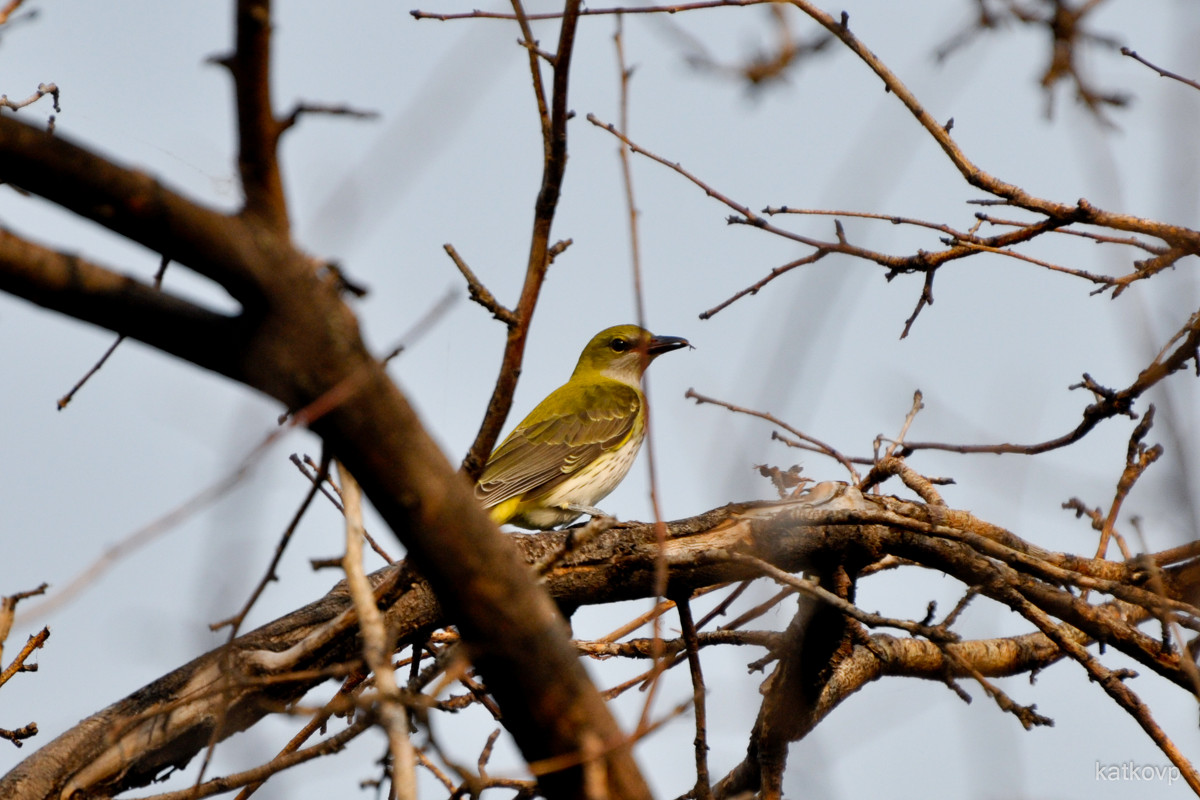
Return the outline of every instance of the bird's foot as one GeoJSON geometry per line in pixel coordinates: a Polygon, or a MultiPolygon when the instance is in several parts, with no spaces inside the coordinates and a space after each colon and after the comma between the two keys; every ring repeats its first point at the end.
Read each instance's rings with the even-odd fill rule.
{"type": "Polygon", "coordinates": [[[594,518],[614,518],[602,510],[595,507],[580,504],[570,503],[566,503],[561,506],[565,510],[579,514],[587,514],[594,518]]]}
{"type": "MultiPolygon", "coordinates": [[[[564,546],[568,552],[589,542],[604,532],[622,525],[613,517],[601,512],[591,515],[587,523],[577,523],[566,528],[567,536],[564,546]]],[[[580,513],[592,513],[584,511],[580,513]]]]}

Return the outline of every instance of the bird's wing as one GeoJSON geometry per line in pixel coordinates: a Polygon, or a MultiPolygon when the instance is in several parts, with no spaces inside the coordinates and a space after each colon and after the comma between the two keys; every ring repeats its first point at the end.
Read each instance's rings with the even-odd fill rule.
{"type": "Polygon", "coordinates": [[[592,462],[603,453],[624,443],[633,431],[640,415],[641,396],[637,389],[620,382],[611,381],[587,387],[561,387],[550,395],[522,421],[493,452],[475,488],[476,497],[488,508],[536,488],[548,490],[592,462]]]}

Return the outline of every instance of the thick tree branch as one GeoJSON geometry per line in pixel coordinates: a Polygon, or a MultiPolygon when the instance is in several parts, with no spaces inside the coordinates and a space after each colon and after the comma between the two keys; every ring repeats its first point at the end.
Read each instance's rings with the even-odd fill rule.
{"type": "Polygon", "coordinates": [[[235,14],[236,40],[234,53],[223,62],[230,69],[235,85],[239,152],[238,164],[245,201],[244,213],[259,219],[268,226],[286,236],[289,223],[277,150],[279,139],[286,126],[275,117],[272,105],[270,69],[272,22],[270,0],[238,0],[235,14]]]}
{"type": "Polygon", "coordinates": [[[255,244],[251,229],[240,221],[203,206],[176,193],[148,175],[107,160],[57,134],[51,135],[8,116],[0,116],[0,180],[21,187],[217,282],[245,307],[257,307],[263,302],[255,262],[255,244]]]}
{"type": "Polygon", "coordinates": [[[0,290],[47,308],[145,342],[197,365],[237,380],[243,379],[237,354],[243,339],[242,325],[238,319],[221,315],[156,288],[135,278],[117,273],[79,257],[54,251],[0,229],[0,290]]]}
{"type": "MultiPolygon", "coordinates": [[[[107,789],[137,785],[168,765],[182,765],[207,743],[217,719],[226,720],[218,739],[246,727],[330,677],[343,675],[360,661],[357,618],[347,591],[340,585],[321,600],[235,640],[229,653],[215,650],[92,717],[37,752],[0,781],[0,796],[22,798],[48,797],[65,787],[107,789]]],[[[959,542],[946,538],[951,525],[968,519],[944,507],[926,507],[884,497],[866,497],[845,486],[811,492],[800,500],[727,506],[697,517],[669,523],[665,551],[658,547],[652,525],[610,529],[568,555],[544,577],[546,588],[558,601],[578,605],[653,596],[656,560],[661,557],[669,564],[670,593],[683,596],[699,588],[753,577],[755,567],[721,556],[730,552],[748,553],[787,571],[810,570],[829,563],[862,563],[892,551],[919,556],[971,584],[995,579],[995,554],[978,550],[979,541],[959,542]],[[926,528],[924,514],[940,516],[942,527],[926,528]]],[[[1058,645],[1040,633],[989,642],[936,642],[875,636],[848,649],[840,633],[841,608],[822,606],[831,626],[825,648],[834,643],[841,653],[837,662],[797,660],[792,668],[820,663],[834,665],[818,682],[803,677],[793,688],[808,699],[804,718],[775,720],[781,743],[802,735],[851,693],[884,674],[931,678],[1009,675],[1041,667],[1061,657],[1058,645]]],[[[427,584],[401,564],[371,575],[387,629],[396,633],[400,646],[421,641],[447,618],[427,584]]],[[[1089,607],[1099,615],[1090,632],[1069,634],[1080,647],[1097,638],[1130,653],[1128,630],[1155,615],[1151,610],[1116,601],[1089,607]]],[[[1076,614],[1064,601],[1028,589],[1032,584],[1069,599],[1070,593],[1023,574],[978,590],[997,599],[1076,614]]],[[[1193,554],[1177,553],[1163,569],[1163,591],[1173,602],[1186,603],[1200,590],[1200,564],[1193,554]]],[[[512,536],[523,562],[534,564],[561,550],[567,531],[512,536]]],[[[1104,563],[1123,572],[1130,588],[1149,579],[1139,558],[1127,563],[1057,558],[1084,567],[1104,563]]],[[[995,528],[984,540],[1021,546],[1013,535],[995,528]]],[[[781,656],[790,651],[780,638],[767,637],[781,656]]],[[[798,622],[812,648],[813,630],[798,622]]],[[[489,692],[498,685],[489,677],[489,692]]]]}

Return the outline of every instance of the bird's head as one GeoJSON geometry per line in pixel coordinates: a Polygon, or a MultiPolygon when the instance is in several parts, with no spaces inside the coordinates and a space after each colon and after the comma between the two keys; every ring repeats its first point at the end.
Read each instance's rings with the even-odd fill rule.
{"type": "Polygon", "coordinates": [[[658,355],[690,345],[686,339],[670,336],[656,336],[635,325],[619,325],[607,329],[594,336],[583,350],[573,374],[572,379],[602,376],[636,386],[649,363],[658,355]]]}

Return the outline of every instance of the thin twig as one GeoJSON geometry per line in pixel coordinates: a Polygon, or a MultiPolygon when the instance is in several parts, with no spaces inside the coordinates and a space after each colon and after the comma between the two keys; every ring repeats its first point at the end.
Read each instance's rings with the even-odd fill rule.
{"type": "Polygon", "coordinates": [[[705,320],[709,319],[735,302],[749,295],[756,295],[760,290],[780,276],[798,267],[815,263],[823,258],[831,252],[824,248],[818,248],[812,254],[799,258],[774,268],[764,277],[755,283],[737,292],[725,300],[699,314],[700,319],[705,320]]]}
{"type": "Polygon", "coordinates": [[[0,25],[7,24],[10,20],[14,12],[17,11],[25,0],[8,0],[0,10],[0,25]]]}
{"type": "MultiPolygon", "coordinates": [[[[1149,466],[1157,460],[1164,452],[1161,443],[1147,448],[1143,441],[1153,424],[1155,409],[1154,404],[1150,404],[1145,414],[1132,433],[1127,447],[1126,464],[1118,481],[1112,502],[1100,530],[1100,537],[1095,558],[1100,559],[1106,558],[1109,539],[1113,535],[1117,517],[1123,503],[1133,486],[1149,466]]],[[[1129,559],[1129,552],[1123,552],[1124,557],[1129,559]]]]}
{"type": "Polygon", "coordinates": [[[50,585],[44,582],[34,589],[20,592],[3,597],[0,601],[0,661],[2,661],[4,644],[10,632],[15,619],[15,610],[18,603],[28,598],[43,595],[50,585]]]}
{"type": "MultiPolygon", "coordinates": [[[[748,610],[719,628],[715,635],[735,630],[768,612],[787,597],[795,593],[794,588],[786,587],[767,600],[748,610]]],[[[645,686],[647,681],[651,679],[657,670],[652,669],[608,689],[603,692],[604,697],[610,700],[635,686],[645,686]]],[[[675,655],[663,670],[670,669],[683,661],[682,655],[675,655]]],[[[710,634],[700,633],[702,645],[710,634]]],[[[658,609],[663,610],[667,603],[662,603],[658,609]]],[[[671,602],[670,607],[675,603],[671,602]]]]}
{"type": "Polygon", "coordinates": [[[459,299],[459,295],[454,290],[449,290],[404,331],[399,339],[382,359],[381,363],[386,364],[413,346],[422,338],[431,331],[434,327],[459,299]]]}
{"type": "Polygon", "coordinates": [[[9,665],[0,672],[0,686],[2,686],[18,673],[28,671],[36,671],[36,665],[26,665],[25,661],[37,650],[41,648],[49,637],[50,633],[49,629],[44,627],[38,633],[30,635],[21,650],[9,665]]]}
{"type": "Polygon", "coordinates": [[[310,506],[328,473],[329,459],[324,456],[317,478],[312,481],[309,489],[277,543],[274,555],[258,584],[237,614],[227,619],[210,624],[210,630],[215,631],[228,625],[230,629],[229,642],[238,635],[241,625],[270,582],[278,580],[277,569],[288,544],[304,515],[310,506]]]}
{"type": "Polygon", "coordinates": [[[302,102],[293,107],[292,111],[280,120],[281,128],[286,130],[297,124],[301,116],[310,114],[332,116],[340,116],[354,119],[369,120],[378,120],[381,116],[380,111],[359,109],[343,104],[307,103],[302,102]]]}
{"type": "MultiPolygon", "coordinates": [[[[572,114],[568,100],[569,75],[581,0],[566,0],[559,35],[558,48],[553,59],[554,74],[550,98],[546,97],[538,54],[530,50],[530,69],[543,137],[543,166],[542,179],[534,209],[534,219],[524,283],[514,313],[518,324],[509,328],[504,354],[494,389],[475,439],[462,461],[461,470],[472,482],[478,480],[510,411],[530,326],[551,258],[550,237],[567,164],[567,122],[572,114]]],[[[521,25],[524,43],[533,46],[534,38],[520,0],[512,0],[515,14],[521,25]]]]}
{"type": "Polygon", "coordinates": [[[261,783],[272,775],[294,766],[328,754],[340,751],[348,743],[369,728],[373,722],[369,714],[364,714],[344,730],[308,748],[278,756],[267,763],[249,770],[213,779],[186,789],[147,796],[142,800],[197,800],[244,786],[261,783]]]}
{"type": "Polygon", "coordinates": [[[754,566],[766,576],[777,582],[830,605],[847,615],[870,627],[891,627],[935,641],[946,642],[959,642],[960,636],[942,626],[932,626],[908,620],[890,618],[864,611],[819,585],[816,581],[797,577],[759,558],[735,552],[714,552],[709,555],[716,560],[730,560],[754,566]]]}
{"type": "MultiPolygon", "coordinates": [[[[589,16],[666,13],[671,14],[693,10],[702,10],[721,7],[742,7],[777,2],[777,0],[706,0],[702,2],[668,5],[620,7],[614,7],[599,9],[584,9],[579,12],[579,16],[589,16]]],[[[564,12],[550,12],[534,14],[509,14],[476,10],[469,12],[442,14],[414,10],[409,13],[417,20],[427,19],[441,21],[472,19],[516,20],[540,21],[559,19],[564,16],[564,12]]]]}
{"type": "Polygon", "coordinates": [[[1200,83],[1159,67],[1141,56],[1135,51],[1127,47],[1120,47],[1120,53],[1125,56],[1130,57],[1148,67],[1156,72],[1162,77],[1173,79],[1200,91],[1200,83]]]}
{"type": "MultiPolygon", "coordinates": [[[[1144,251],[1152,255],[1162,255],[1168,252],[1168,248],[1150,244],[1134,237],[1116,237],[1097,233],[1089,231],[1070,228],[1058,228],[1052,233],[1088,239],[1097,243],[1117,244],[1130,246],[1144,251]]],[[[976,218],[982,222],[997,225],[1021,228],[1027,227],[1030,223],[1001,218],[982,212],[976,212],[976,218]]]]}
{"type": "MultiPolygon", "coordinates": [[[[909,410],[905,418],[900,431],[895,439],[890,442],[885,452],[885,456],[894,456],[896,449],[904,440],[910,427],[914,421],[917,414],[924,409],[923,398],[923,394],[919,389],[914,391],[913,400],[909,410]]],[[[880,440],[877,439],[876,447],[876,451],[878,451],[880,440]]]]}
{"type": "Polygon", "coordinates": [[[1200,794],[1200,775],[1189,761],[1155,721],[1150,710],[1141,700],[1123,681],[1124,673],[1110,670],[1089,654],[1085,647],[1066,634],[1039,608],[1023,598],[1014,590],[1010,590],[1015,607],[1073,659],[1083,666],[1092,681],[1098,683],[1111,698],[1130,714],[1176,767],[1193,792],[1200,794]]]}
{"type": "MultiPolygon", "coordinates": [[[[644,440],[649,477],[649,497],[653,513],[657,556],[654,570],[655,606],[666,591],[668,573],[665,555],[666,529],[660,507],[651,412],[648,402],[643,409],[645,433],[644,440]]],[[[631,263],[637,324],[643,329],[647,328],[642,276],[637,208],[628,146],[622,141],[618,149],[629,227],[631,263]]],[[[629,131],[629,87],[632,71],[626,64],[623,43],[623,17],[618,14],[613,38],[619,77],[619,118],[622,131],[629,131]]],[[[649,724],[654,700],[656,696],[658,672],[654,674],[640,716],[637,729],[641,729],[649,724]]],[[[661,640],[661,614],[652,617],[652,637],[656,642],[661,640]]],[[[644,375],[643,379],[645,395],[650,396],[649,375],[644,375]]]]}
{"type": "MultiPolygon", "coordinates": [[[[649,638],[638,638],[619,642],[608,642],[601,640],[575,640],[574,645],[580,653],[602,660],[615,657],[635,659],[652,660],[656,657],[654,640],[649,638]]],[[[770,648],[777,642],[779,635],[776,631],[756,630],[747,631],[731,630],[697,632],[696,647],[703,648],[717,646],[750,646],[770,648]]],[[[688,647],[682,638],[672,639],[662,639],[657,647],[664,653],[674,658],[688,647]]],[[[638,678],[637,682],[644,681],[649,673],[638,678]]]]}
{"type": "Polygon", "coordinates": [[[1068,446],[1080,440],[1102,421],[1117,416],[1136,416],[1132,410],[1134,401],[1169,375],[1184,368],[1189,361],[1200,362],[1200,312],[1192,314],[1184,325],[1178,330],[1152,363],[1142,370],[1135,381],[1124,389],[1114,390],[1099,385],[1085,372],[1080,383],[1072,385],[1070,389],[1083,388],[1092,392],[1096,399],[1082,411],[1082,419],[1074,429],[1056,438],[1033,444],[958,445],[934,442],[908,442],[901,453],[906,456],[917,450],[932,449],[958,453],[1007,453],[1035,455],[1068,446]],[[1174,350],[1169,350],[1170,342],[1179,342],[1174,350]]]}
{"type": "MultiPolygon", "coordinates": [[[[279,752],[276,758],[296,751],[314,734],[325,727],[337,708],[356,693],[366,680],[367,674],[361,671],[345,679],[335,696],[297,732],[279,752]]],[[[266,781],[257,781],[244,786],[234,800],[248,800],[266,781]]]]}
{"type": "MultiPolygon", "coordinates": [[[[61,109],[59,105],[60,91],[55,83],[40,83],[35,91],[27,97],[21,100],[10,100],[7,95],[0,94],[0,108],[6,108],[16,111],[29,106],[48,95],[52,96],[53,111],[61,113],[61,109]]],[[[6,8],[3,12],[6,17],[10,10],[6,8]]]]}
{"type": "MultiPolygon", "coordinates": [[[[345,510],[340,500],[339,488],[333,483],[327,470],[324,466],[312,463],[309,457],[305,455],[305,462],[301,461],[299,457],[294,454],[289,458],[296,467],[329,501],[336,508],[338,512],[344,514],[345,510]]],[[[395,559],[372,537],[364,527],[363,533],[365,540],[375,553],[381,557],[388,564],[396,563],[395,559]]],[[[340,566],[341,558],[320,562],[324,566],[340,566]]]]}
{"type": "Polygon", "coordinates": [[[756,417],[763,419],[787,431],[798,438],[813,445],[819,452],[835,459],[847,469],[855,483],[860,483],[860,477],[850,460],[838,451],[821,441],[805,434],[787,424],[770,413],[757,411],[745,408],[702,395],[689,388],[685,394],[685,398],[695,400],[698,405],[706,403],[719,406],[734,412],[756,417]]]}
{"type": "Polygon", "coordinates": [[[452,244],[447,243],[442,246],[467,282],[469,295],[471,299],[486,309],[497,319],[503,322],[511,328],[517,324],[517,319],[513,312],[501,304],[489,290],[482,284],[474,273],[457,252],[452,244]]]}

